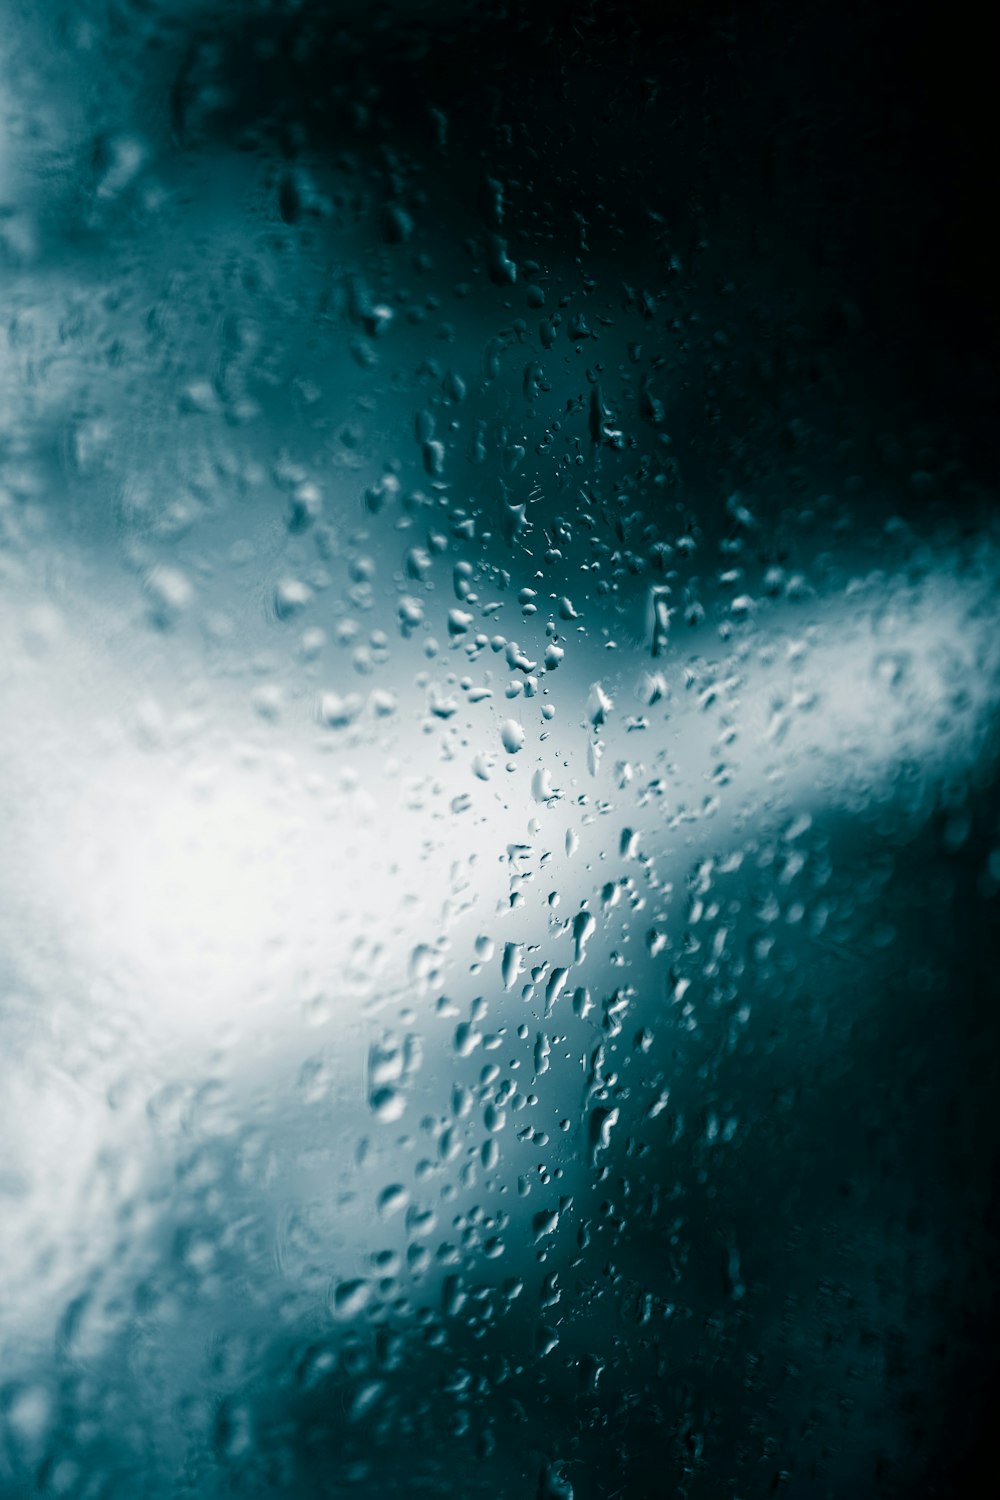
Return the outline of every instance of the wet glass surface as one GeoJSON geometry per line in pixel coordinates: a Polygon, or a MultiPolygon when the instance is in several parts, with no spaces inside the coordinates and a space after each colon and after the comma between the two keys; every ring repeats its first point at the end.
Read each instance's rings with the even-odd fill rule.
{"type": "Polygon", "coordinates": [[[954,1495],[978,1466],[995,1339],[997,991],[991,938],[1000,887],[995,337],[976,64],[897,9],[502,7],[143,3],[26,6],[3,0],[0,24],[0,1485],[3,1497],[269,1496],[708,1497],[954,1495]],[[962,108],[927,93],[930,65],[939,88],[967,79],[962,108]]]}

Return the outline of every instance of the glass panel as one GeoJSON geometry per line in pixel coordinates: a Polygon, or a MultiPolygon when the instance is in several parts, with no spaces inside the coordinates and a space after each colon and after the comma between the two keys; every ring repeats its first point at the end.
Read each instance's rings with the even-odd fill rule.
{"type": "Polygon", "coordinates": [[[994,284],[975,72],[892,7],[7,3],[0,18],[0,1489],[4,1496],[597,1497],[979,1493],[972,1489],[994,1332],[997,1033],[990,934],[1000,888],[994,284]],[[964,104],[927,97],[926,70],[972,70],[964,104]]]}

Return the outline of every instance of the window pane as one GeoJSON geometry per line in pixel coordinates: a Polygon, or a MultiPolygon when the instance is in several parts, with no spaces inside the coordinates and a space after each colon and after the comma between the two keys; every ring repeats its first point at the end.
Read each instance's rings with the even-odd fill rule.
{"type": "Polygon", "coordinates": [[[945,44],[901,7],[502,5],[88,3],[6,7],[0,28],[0,821],[0,1489],[5,1496],[598,1496],[953,1495],[977,1471],[994,1332],[997,991],[990,940],[1000,886],[997,762],[996,294],[985,204],[985,119],[970,22],[945,44]]]}

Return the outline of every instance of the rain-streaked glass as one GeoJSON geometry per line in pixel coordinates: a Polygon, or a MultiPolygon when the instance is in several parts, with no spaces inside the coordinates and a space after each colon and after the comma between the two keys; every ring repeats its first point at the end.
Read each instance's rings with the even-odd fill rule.
{"type": "Polygon", "coordinates": [[[967,341],[944,325],[964,307],[922,191],[941,204],[953,157],[923,157],[917,81],[883,131],[879,73],[896,12],[790,19],[792,7],[473,6],[2,0],[0,30],[0,1492],[4,1497],[481,1496],[494,1500],[950,1494],[977,1449],[994,1272],[997,1023],[991,935],[1000,883],[996,729],[1000,556],[989,432],[989,312],[967,341]]]}

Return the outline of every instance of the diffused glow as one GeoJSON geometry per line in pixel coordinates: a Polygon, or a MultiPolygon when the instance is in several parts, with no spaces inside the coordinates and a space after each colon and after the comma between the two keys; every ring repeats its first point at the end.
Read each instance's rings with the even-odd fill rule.
{"type": "MultiPolygon", "coordinates": [[[[243,746],[227,737],[218,751],[119,748],[112,759],[85,758],[64,823],[37,844],[46,899],[71,931],[70,948],[90,971],[109,976],[129,1007],[159,1027],[198,1033],[286,1000],[299,977],[312,973],[334,994],[343,988],[353,948],[365,941],[367,987],[404,985],[410,952],[455,924],[457,867],[476,853],[476,876],[466,887],[483,923],[509,907],[504,852],[513,839],[552,851],[547,877],[569,908],[589,893],[594,877],[563,853],[565,829],[581,833],[584,859],[601,858],[606,829],[574,808],[578,794],[598,795],[617,756],[670,757],[666,800],[631,809],[629,819],[649,853],[675,842],[663,827],[679,809],[700,810],[713,790],[709,774],[718,763],[720,711],[704,712],[695,694],[674,690],[669,718],[637,738],[625,729],[629,705],[619,686],[601,735],[608,755],[595,777],[584,764],[593,732],[571,722],[579,685],[564,674],[553,686],[561,755],[575,744],[577,753],[558,774],[563,794],[557,802],[533,795],[535,758],[480,783],[462,758],[442,761],[440,744],[427,737],[420,748],[429,791],[409,804],[400,778],[372,746],[347,761],[317,753],[306,717],[275,732],[278,749],[243,746]],[[459,793],[472,804],[461,816],[447,810],[459,793]]],[[[811,808],[843,796],[848,772],[881,780],[894,776],[901,754],[926,763],[976,750],[970,734],[985,718],[974,709],[949,732],[947,710],[953,661],[979,648],[964,624],[965,595],[945,576],[874,624],[837,601],[814,609],[822,628],[795,667],[797,645],[773,630],[753,636],[745,682],[721,705],[738,732],[723,754],[737,769],[736,786],[717,797],[709,837],[726,839],[725,824],[748,799],[767,798],[777,778],[786,795],[811,808]]],[[[479,710],[474,746],[491,727],[488,711],[479,710]]],[[[524,911],[514,925],[532,923],[524,911]]]]}
{"type": "Polygon", "coordinates": [[[379,909],[382,879],[361,799],[334,798],[320,786],[307,787],[293,766],[263,761],[254,767],[196,762],[179,776],[168,760],[143,761],[138,755],[115,779],[102,779],[76,813],[74,834],[83,847],[81,872],[67,898],[94,958],[135,987],[136,1004],[156,1009],[155,1021],[182,1028],[207,1028],[283,998],[292,975],[314,965],[328,974],[346,962],[353,935],[379,909]]]}

